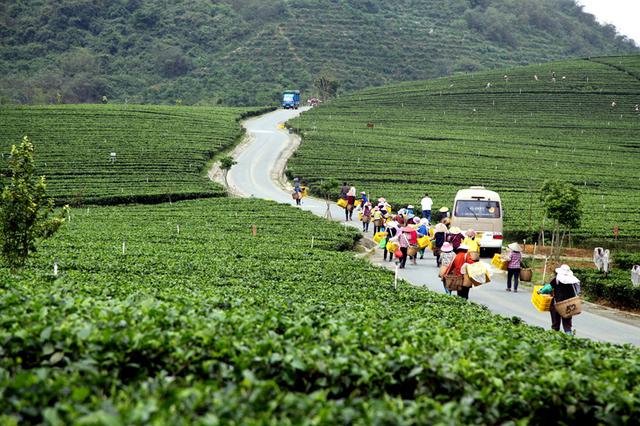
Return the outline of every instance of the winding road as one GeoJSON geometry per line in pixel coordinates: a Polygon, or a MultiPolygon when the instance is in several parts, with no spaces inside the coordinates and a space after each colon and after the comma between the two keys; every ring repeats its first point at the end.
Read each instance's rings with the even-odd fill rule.
{"type": "MultiPolygon", "coordinates": [[[[228,181],[231,191],[237,195],[247,197],[255,197],[295,205],[291,197],[291,188],[283,176],[286,161],[295,150],[299,142],[297,136],[290,134],[282,125],[308,108],[302,108],[298,110],[278,110],[243,122],[247,132],[247,140],[235,150],[233,155],[238,164],[228,172],[228,181]]],[[[640,345],[640,316],[604,308],[591,304],[586,304],[585,311],[574,319],[574,327],[577,331],[577,336],[602,341],[640,345]]],[[[548,313],[539,313],[531,304],[531,287],[522,287],[518,293],[506,292],[506,278],[504,272],[496,272],[490,284],[473,288],[470,293],[470,300],[488,307],[491,311],[507,317],[516,316],[531,325],[550,328],[550,318],[548,313]]],[[[444,292],[433,257],[429,254],[422,260],[418,260],[418,265],[408,265],[404,270],[398,270],[399,277],[417,286],[422,286],[436,292],[444,292]]],[[[313,198],[304,198],[302,208],[322,217],[327,215],[327,206],[325,201],[313,198]]],[[[370,255],[371,262],[390,269],[395,269],[395,264],[383,261],[381,251],[376,249],[370,255]]],[[[332,219],[344,221],[344,210],[331,202],[330,211],[332,219]]],[[[348,225],[359,226],[360,222],[349,222],[348,225]]],[[[371,232],[364,237],[371,238],[371,232]]]]}

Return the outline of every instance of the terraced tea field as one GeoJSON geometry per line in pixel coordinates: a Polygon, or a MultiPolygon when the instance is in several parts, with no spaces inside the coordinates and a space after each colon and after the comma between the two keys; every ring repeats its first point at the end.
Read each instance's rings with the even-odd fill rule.
{"type": "Polygon", "coordinates": [[[583,193],[584,209],[583,225],[575,234],[583,238],[613,237],[613,226],[618,223],[621,238],[636,239],[640,237],[640,177],[637,166],[640,162],[640,112],[635,109],[640,102],[640,55],[568,61],[464,75],[366,90],[344,97],[304,114],[291,123],[303,134],[303,143],[289,164],[289,173],[309,180],[312,187],[323,179],[333,178],[353,182],[357,188],[370,191],[374,197],[383,196],[397,204],[418,203],[425,191],[430,192],[437,206],[450,205],[457,189],[480,184],[502,193],[507,231],[534,236],[543,224],[537,192],[544,178],[557,177],[575,183],[583,193]],[[368,122],[373,123],[374,129],[367,128],[368,122]]]}
{"type": "Polygon", "coordinates": [[[11,145],[19,143],[25,134],[34,142],[38,173],[46,175],[49,192],[61,202],[110,204],[137,201],[163,201],[224,195],[223,189],[206,178],[205,164],[217,153],[235,143],[242,133],[237,120],[250,111],[246,109],[113,105],[60,105],[62,106],[0,107],[0,170],[5,169],[11,145]],[[115,162],[111,157],[112,152],[116,153],[115,162]]]}
{"type": "Polygon", "coordinates": [[[158,205],[72,209],[70,223],[44,245],[22,276],[14,276],[0,266],[0,424],[99,424],[122,425],[163,424],[462,424],[537,423],[548,418],[567,423],[625,423],[640,401],[640,353],[637,348],[594,343],[524,325],[517,320],[498,317],[479,305],[401,284],[398,292],[392,291],[392,274],[341,250],[352,248],[358,232],[283,205],[256,200],[208,199],[158,205]],[[55,258],[61,268],[57,278],[51,272],[55,258]],[[252,236],[251,225],[256,223],[258,235],[252,236]]]}

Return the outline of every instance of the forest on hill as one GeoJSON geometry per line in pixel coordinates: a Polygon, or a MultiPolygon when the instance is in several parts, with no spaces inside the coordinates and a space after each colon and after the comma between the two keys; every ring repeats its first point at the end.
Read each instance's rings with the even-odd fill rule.
{"type": "Polygon", "coordinates": [[[562,58],[638,52],[638,48],[609,25],[602,26],[572,0],[186,0],[29,0],[0,2],[0,103],[60,103],[97,102],[105,95],[109,101],[136,103],[163,103],[247,105],[273,103],[283,88],[298,88],[312,94],[314,80],[324,75],[338,82],[340,93],[401,81],[425,79],[455,73],[542,62],[562,58]]]}

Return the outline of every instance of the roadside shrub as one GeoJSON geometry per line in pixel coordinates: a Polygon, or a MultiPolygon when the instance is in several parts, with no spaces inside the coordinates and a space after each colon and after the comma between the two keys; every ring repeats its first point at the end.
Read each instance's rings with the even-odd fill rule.
{"type": "Polygon", "coordinates": [[[631,269],[635,265],[640,265],[640,253],[622,252],[616,252],[613,256],[614,262],[616,267],[627,270],[631,269]]]}
{"type": "Polygon", "coordinates": [[[629,271],[615,270],[611,272],[606,276],[602,273],[596,270],[588,269],[578,269],[575,272],[581,282],[581,287],[583,292],[588,298],[605,300],[615,307],[633,309],[640,309],[640,286],[634,286],[631,281],[629,271]]]}

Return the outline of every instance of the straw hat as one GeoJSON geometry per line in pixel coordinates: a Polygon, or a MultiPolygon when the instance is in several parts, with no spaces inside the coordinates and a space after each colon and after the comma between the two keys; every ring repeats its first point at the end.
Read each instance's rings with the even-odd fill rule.
{"type": "Polygon", "coordinates": [[[453,227],[448,231],[452,234],[460,234],[461,232],[460,228],[455,226],[453,227]]]}
{"type": "Polygon", "coordinates": [[[429,224],[429,220],[427,218],[423,218],[419,220],[420,223],[425,225],[429,224]]]}
{"type": "Polygon", "coordinates": [[[416,216],[416,217],[413,218],[413,222],[416,224],[421,223],[421,219],[416,216]]]}
{"type": "Polygon", "coordinates": [[[441,251],[446,253],[451,252],[453,251],[453,247],[450,242],[446,242],[442,245],[441,250],[441,251]]]}
{"type": "Polygon", "coordinates": [[[442,206],[439,210],[439,212],[444,213],[449,211],[449,209],[448,208],[443,206],[443,208],[442,206]]]}
{"type": "Polygon", "coordinates": [[[522,252],[523,249],[522,248],[518,243],[515,242],[510,244],[509,243],[508,248],[511,250],[517,252],[522,252]]]}
{"type": "Polygon", "coordinates": [[[408,204],[407,209],[414,209],[414,206],[413,205],[409,205],[408,204]]]}
{"type": "Polygon", "coordinates": [[[472,238],[476,236],[476,233],[474,229],[469,229],[468,231],[467,229],[466,236],[472,238]]]}
{"type": "Polygon", "coordinates": [[[447,228],[445,224],[441,223],[439,223],[435,225],[435,232],[447,232],[447,228]]]}
{"type": "Polygon", "coordinates": [[[576,284],[580,282],[577,277],[575,277],[569,266],[564,264],[555,270],[556,274],[556,280],[563,284],[576,284]]]}

